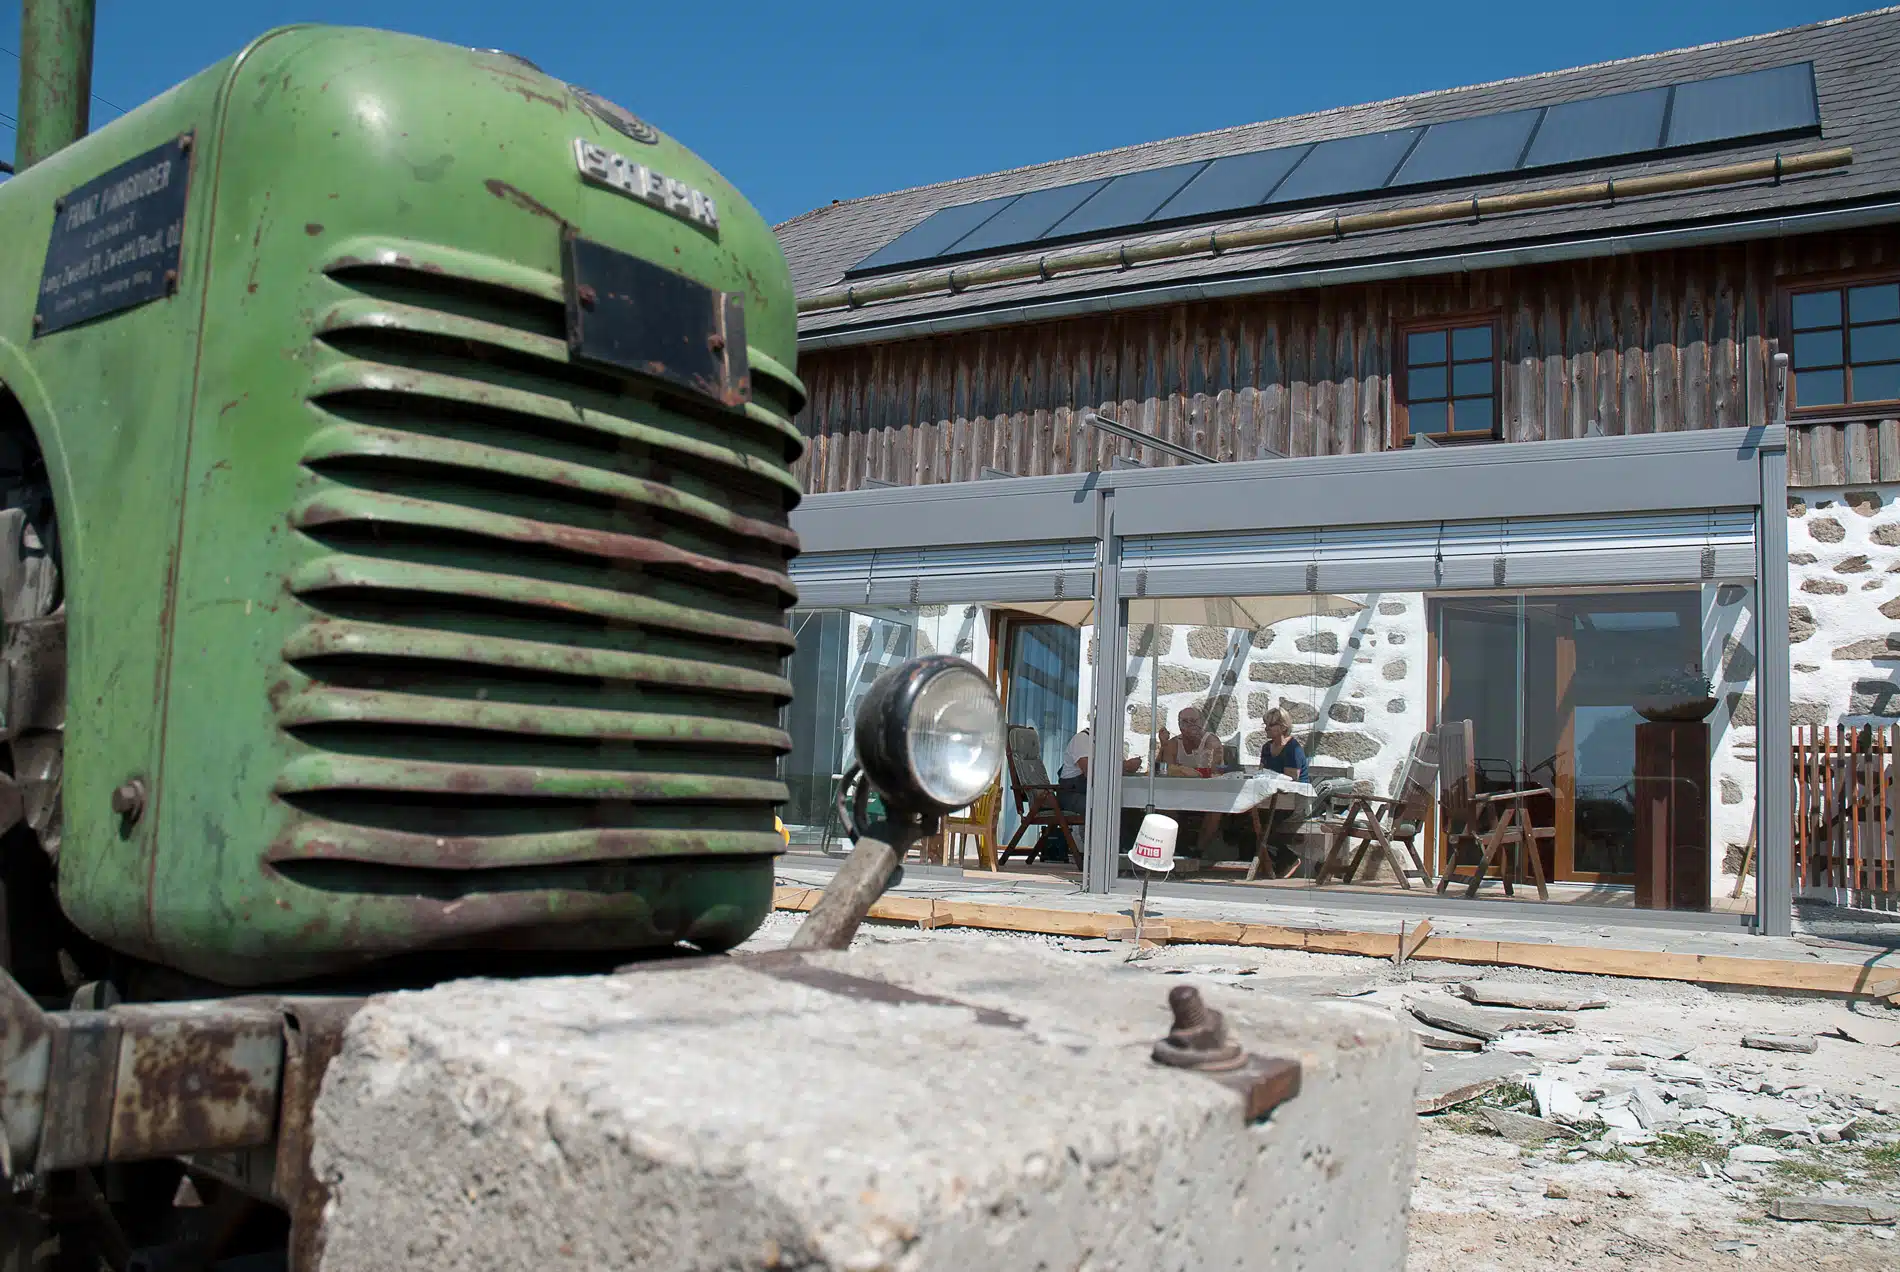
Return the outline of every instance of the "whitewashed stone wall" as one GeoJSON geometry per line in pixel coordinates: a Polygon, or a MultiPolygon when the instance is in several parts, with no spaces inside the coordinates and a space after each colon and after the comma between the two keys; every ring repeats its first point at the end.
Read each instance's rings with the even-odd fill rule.
{"type": "MultiPolygon", "coordinates": [[[[1224,712],[1210,724],[1226,744],[1237,746],[1243,763],[1255,762],[1264,741],[1263,717],[1270,706],[1286,710],[1295,732],[1316,762],[1349,766],[1354,777],[1385,793],[1427,717],[1425,607],[1420,594],[1373,594],[1351,597],[1365,606],[1350,616],[1298,616],[1258,630],[1245,660],[1229,660],[1229,629],[1141,623],[1137,605],[1131,618],[1124,712],[1126,741],[1132,753],[1152,758],[1157,721],[1176,733],[1181,709],[1204,704],[1219,686],[1228,688],[1224,712]]],[[[1086,666],[1093,666],[1095,643],[1092,631],[1084,634],[1086,666]]]]}
{"type": "Polygon", "coordinates": [[[1799,490],[1789,497],[1791,712],[1793,724],[1891,725],[1900,719],[1900,525],[1900,485],[1799,490]]]}
{"type": "Polygon", "coordinates": [[[1830,487],[1791,491],[1788,504],[1791,693],[1791,721],[1796,725],[1891,726],[1900,722],[1900,484],[1830,487]]]}
{"type": "MultiPolygon", "coordinates": [[[[1744,854],[1756,804],[1756,740],[1754,701],[1759,632],[1754,589],[1729,584],[1703,588],[1703,668],[1712,683],[1719,705],[1709,718],[1711,756],[1710,824],[1711,886],[1714,898],[1729,898],[1744,854]]],[[[1752,873],[1743,895],[1752,889],[1752,873]]]]}

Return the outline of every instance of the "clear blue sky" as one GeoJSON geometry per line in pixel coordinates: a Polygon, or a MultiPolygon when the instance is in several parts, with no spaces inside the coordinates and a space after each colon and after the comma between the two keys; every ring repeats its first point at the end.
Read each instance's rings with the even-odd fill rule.
{"type": "MultiPolygon", "coordinates": [[[[1263,119],[1736,37],[1873,8],[1873,0],[1595,0],[1584,4],[1455,0],[1436,5],[1379,0],[1297,5],[962,0],[956,4],[853,0],[781,3],[624,0],[377,0],[99,0],[94,90],[104,100],[128,109],[282,23],[308,21],[372,25],[522,54],[556,76],[591,88],[668,130],[711,161],[775,223],[829,201],[1263,119]]],[[[0,53],[0,156],[11,157],[19,63],[0,53]]],[[[0,47],[18,51],[19,0],[0,0],[0,47]]],[[[95,128],[118,113],[95,100],[95,128]]]]}

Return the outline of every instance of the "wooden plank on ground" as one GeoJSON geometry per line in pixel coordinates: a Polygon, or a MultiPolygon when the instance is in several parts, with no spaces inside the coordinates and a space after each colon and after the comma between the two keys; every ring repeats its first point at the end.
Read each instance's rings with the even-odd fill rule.
{"type": "MultiPolygon", "coordinates": [[[[1900,1006],[1900,966],[1869,966],[1841,963],[1801,963],[1780,959],[1685,954],[1449,938],[1428,934],[1410,958],[1476,965],[1515,966],[1569,973],[1893,999],[1900,1006]]],[[[1128,915],[886,896],[873,905],[869,917],[878,920],[1068,936],[1100,938],[1131,923],[1128,915]]],[[[1332,929],[1303,929],[1223,921],[1170,918],[1163,921],[1172,942],[1278,948],[1392,959],[1400,946],[1398,935],[1332,929]]],[[[774,908],[796,912],[810,911],[823,891],[819,888],[777,887],[774,908]]]]}
{"type": "Polygon", "coordinates": [[[1304,947],[1308,952],[1362,955],[1390,960],[1397,950],[1399,939],[1396,934],[1364,933],[1333,929],[1307,929],[1304,947]]]}

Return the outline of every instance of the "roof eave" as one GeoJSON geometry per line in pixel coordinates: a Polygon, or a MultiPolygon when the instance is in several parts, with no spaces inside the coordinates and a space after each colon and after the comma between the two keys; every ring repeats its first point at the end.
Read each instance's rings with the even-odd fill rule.
{"type": "Polygon", "coordinates": [[[990,329],[1167,305],[1571,261],[1740,242],[1900,223],[1900,199],[1890,194],[1870,202],[1766,216],[1742,216],[1707,222],[1612,234],[1580,234],[1532,243],[1513,243],[1360,262],[1269,270],[1193,281],[1114,287],[1042,301],[1020,302],[920,316],[870,321],[799,334],[800,353],[990,329]]]}

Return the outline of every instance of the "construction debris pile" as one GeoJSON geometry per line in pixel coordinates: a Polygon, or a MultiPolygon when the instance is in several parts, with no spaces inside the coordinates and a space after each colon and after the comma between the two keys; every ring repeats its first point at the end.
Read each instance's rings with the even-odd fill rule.
{"type": "Polygon", "coordinates": [[[1889,1010],[1829,1010],[1826,1034],[1746,1032],[1735,1038],[1643,1035],[1591,1028],[1591,1013],[1609,1006],[1608,998],[1533,984],[1464,980],[1437,986],[1416,983],[1398,992],[1422,1044],[1434,1053],[1420,1112],[1451,1112],[1553,1163],[1598,1160],[1640,1161],[1650,1154],[1693,1164],[1704,1178],[1735,1189],[1767,1189],[1767,1213],[1776,1218],[1887,1225],[1896,1219],[1896,1202],[1884,1189],[1900,1151],[1900,1090],[1876,1078],[1829,1085],[1807,1071],[1801,1060],[1816,1054],[1823,1036],[1840,1046],[1873,1049],[1900,1046],[1900,1023],[1889,1010]],[[1788,1193],[1775,1187],[1806,1175],[1825,1184],[1818,1193],[1788,1193]],[[1882,1186],[1879,1194],[1857,1195],[1855,1185],[1882,1186]],[[1832,1145],[1861,1150],[1815,1156],[1832,1145]],[[1722,1058],[1736,1048],[1759,1059],[1722,1058]]]}

